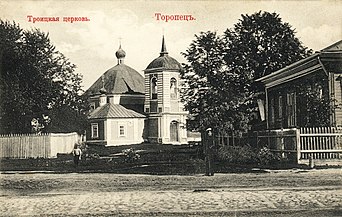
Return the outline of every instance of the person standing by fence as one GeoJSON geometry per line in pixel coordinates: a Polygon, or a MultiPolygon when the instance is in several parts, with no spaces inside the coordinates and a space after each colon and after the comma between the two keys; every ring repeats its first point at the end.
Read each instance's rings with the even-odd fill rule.
{"type": "Polygon", "coordinates": [[[75,144],[73,152],[73,156],[74,162],[75,167],[78,167],[79,163],[79,161],[81,158],[82,152],[78,144],[75,144]]]}

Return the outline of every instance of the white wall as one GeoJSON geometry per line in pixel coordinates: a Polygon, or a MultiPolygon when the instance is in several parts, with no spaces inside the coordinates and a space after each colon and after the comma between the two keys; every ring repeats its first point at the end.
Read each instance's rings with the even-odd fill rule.
{"type": "Polygon", "coordinates": [[[107,135],[107,146],[129,145],[130,144],[138,144],[143,142],[144,120],[144,118],[117,118],[113,119],[107,119],[107,127],[106,131],[107,135]],[[119,127],[120,125],[125,126],[125,135],[121,136],[119,134],[119,127]]]}

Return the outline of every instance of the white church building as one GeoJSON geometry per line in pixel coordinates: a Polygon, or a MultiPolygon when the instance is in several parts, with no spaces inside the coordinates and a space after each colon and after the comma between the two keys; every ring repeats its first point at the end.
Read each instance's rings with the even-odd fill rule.
{"type": "Polygon", "coordinates": [[[138,144],[144,142],[163,144],[187,144],[187,138],[186,122],[187,112],[183,110],[183,105],[180,100],[180,78],[181,64],[176,60],[168,55],[164,38],[163,36],[160,55],[150,63],[144,71],[144,76],[129,66],[125,65],[124,61],[126,54],[124,50],[120,47],[116,53],[117,60],[117,64],[105,72],[85,93],[89,100],[91,110],[88,116],[87,138],[87,142],[102,144],[109,146],[133,144],[138,144]]]}

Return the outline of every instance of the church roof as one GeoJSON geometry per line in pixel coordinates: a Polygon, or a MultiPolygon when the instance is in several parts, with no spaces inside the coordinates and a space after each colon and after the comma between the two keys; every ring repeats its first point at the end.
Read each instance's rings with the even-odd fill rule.
{"type": "Polygon", "coordinates": [[[137,112],[134,111],[126,108],[123,106],[118,104],[108,103],[104,105],[100,107],[99,107],[94,110],[89,114],[88,119],[94,119],[113,118],[145,118],[146,116],[137,112]]]}
{"type": "Polygon", "coordinates": [[[161,49],[160,56],[152,61],[147,67],[146,70],[149,70],[158,68],[170,70],[181,70],[182,68],[180,63],[176,60],[168,55],[168,53],[166,49],[166,45],[165,42],[164,37],[163,35],[162,43],[162,47],[161,49]]]}
{"type": "Polygon", "coordinates": [[[132,93],[137,93],[144,94],[144,77],[134,69],[124,64],[118,64],[105,72],[103,75],[103,83],[102,81],[102,77],[99,78],[86,92],[87,95],[92,95],[99,94],[101,89],[103,86],[108,94],[113,93],[113,94],[132,93]]]}

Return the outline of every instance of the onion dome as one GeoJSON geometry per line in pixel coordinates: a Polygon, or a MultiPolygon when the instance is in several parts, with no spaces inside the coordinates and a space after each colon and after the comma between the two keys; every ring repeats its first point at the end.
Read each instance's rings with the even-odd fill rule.
{"type": "Polygon", "coordinates": [[[177,70],[177,71],[182,69],[181,64],[176,60],[168,55],[168,53],[166,49],[166,46],[164,37],[163,35],[162,42],[162,46],[160,54],[160,56],[152,61],[147,67],[146,70],[150,70],[159,68],[169,70],[177,70]]]}
{"type": "Polygon", "coordinates": [[[115,54],[118,59],[120,59],[125,58],[126,54],[126,52],[121,48],[121,44],[118,50],[117,50],[115,54]]]}
{"type": "Polygon", "coordinates": [[[107,92],[105,88],[103,87],[98,91],[102,94],[106,94],[107,92]]]}
{"type": "Polygon", "coordinates": [[[106,88],[105,87],[105,79],[104,75],[101,76],[102,88],[99,90],[100,94],[106,94],[107,92],[106,88]]]}

